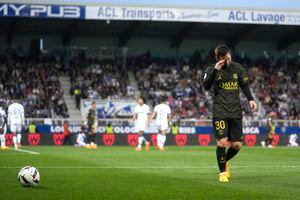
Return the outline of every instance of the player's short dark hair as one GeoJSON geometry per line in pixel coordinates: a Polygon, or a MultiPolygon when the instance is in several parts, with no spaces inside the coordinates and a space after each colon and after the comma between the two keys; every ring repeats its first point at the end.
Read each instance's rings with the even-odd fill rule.
{"type": "Polygon", "coordinates": [[[94,101],[90,104],[93,105],[97,103],[94,101]]]}
{"type": "Polygon", "coordinates": [[[161,102],[165,102],[168,101],[168,96],[162,96],[161,98],[161,102]]]}
{"type": "Polygon", "coordinates": [[[224,44],[220,44],[222,45],[218,45],[215,49],[215,54],[216,58],[219,58],[224,56],[228,53],[230,53],[230,50],[228,46],[224,44]]]}
{"type": "Polygon", "coordinates": [[[138,99],[142,99],[144,103],[146,103],[146,99],[144,97],[140,96],[139,98],[138,96],[138,99]]]}

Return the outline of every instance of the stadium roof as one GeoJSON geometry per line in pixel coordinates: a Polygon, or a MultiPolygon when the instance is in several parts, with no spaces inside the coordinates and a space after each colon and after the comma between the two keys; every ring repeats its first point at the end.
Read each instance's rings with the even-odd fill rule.
{"type": "Polygon", "coordinates": [[[6,0],[7,3],[22,3],[51,4],[74,5],[108,5],[143,6],[147,7],[150,6],[160,7],[179,8],[196,8],[223,9],[235,9],[258,10],[283,11],[300,11],[300,1],[296,0],[230,0],[232,1],[224,0],[162,0],[127,0],[32,0],[30,1],[26,0],[6,0]]]}
{"type": "Polygon", "coordinates": [[[132,38],[162,38],[170,41],[170,47],[178,47],[186,39],[210,39],[223,40],[232,47],[236,45],[241,41],[245,40],[264,41],[276,41],[278,50],[284,49],[299,39],[298,34],[300,31],[300,26],[279,26],[265,25],[243,24],[202,23],[184,22],[134,21],[111,21],[108,24],[107,21],[99,20],[43,19],[31,18],[2,18],[0,21],[0,34],[7,35],[8,38],[15,34],[36,35],[61,35],[63,39],[63,44],[68,44],[74,36],[79,37],[113,37],[117,38],[119,42],[119,46],[126,46],[127,42],[132,38]]]}

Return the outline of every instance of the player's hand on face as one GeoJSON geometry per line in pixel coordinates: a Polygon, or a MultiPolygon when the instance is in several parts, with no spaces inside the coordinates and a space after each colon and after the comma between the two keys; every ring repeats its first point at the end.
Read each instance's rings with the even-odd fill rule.
{"type": "Polygon", "coordinates": [[[216,63],[215,68],[215,69],[220,70],[224,65],[226,60],[224,59],[225,60],[220,60],[220,61],[216,63]]]}
{"type": "Polygon", "coordinates": [[[248,103],[250,103],[250,107],[251,107],[253,113],[257,108],[257,105],[255,101],[253,100],[248,103]]]}

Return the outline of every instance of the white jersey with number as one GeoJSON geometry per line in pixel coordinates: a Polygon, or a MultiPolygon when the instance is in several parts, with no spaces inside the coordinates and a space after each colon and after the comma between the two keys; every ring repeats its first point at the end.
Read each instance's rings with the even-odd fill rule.
{"type": "Polygon", "coordinates": [[[148,105],[144,104],[141,106],[139,105],[135,106],[134,112],[137,116],[137,118],[135,124],[136,131],[145,131],[147,126],[148,116],[148,115],[150,112],[150,107],[148,105]]]}
{"type": "Polygon", "coordinates": [[[154,109],[154,112],[156,112],[156,122],[159,127],[161,127],[158,129],[163,130],[167,130],[169,128],[168,115],[171,114],[171,110],[169,105],[165,104],[161,103],[163,104],[156,105],[154,109]]]}
{"type": "Polygon", "coordinates": [[[8,123],[11,124],[24,124],[25,116],[24,117],[25,113],[24,115],[24,109],[23,105],[22,105],[18,103],[15,103],[11,104],[8,108],[8,123]]]}

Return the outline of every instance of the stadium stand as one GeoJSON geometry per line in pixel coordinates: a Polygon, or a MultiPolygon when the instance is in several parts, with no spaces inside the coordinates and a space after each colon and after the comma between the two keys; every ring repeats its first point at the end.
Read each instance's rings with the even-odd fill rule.
{"type": "Polygon", "coordinates": [[[53,117],[64,118],[68,117],[68,111],[64,101],[60,83],[58,79],[60,72],[62,68],[62,64],[54,59],[48,58],[40,59],[40,61],[34,61],[37,60],[29,56],[25,56],[19,51],[15,51],[10,49],[7,54],[1,55],[0,66],[1,73],[0,74],[0,102],[5,106],[15,100],[19,101],[24,105],[26,117],[33,118],[46,118],[53,117]]]}
{"type": "Polygon", "coordinates": [[[71,95],[79,95],[79,102],[81,98],[90,99],[116,99],[133,98],[132,88],[129,83],[128,72],[122,67],[122,63],[119,59],[114,60],[110,59],[101,60],[89,58],[88,59],[76,57],[71,60],[70,65],[70,78],[72,86],[70,90],[71,95]],[[79,90],[81,94],[77,94],[75,90],[79,90]]]}
{"type": "MultiPolygon", "coordinates": [[[[43,55],[38,59],[28,56],[19,49],[9,49],[7,54],[1,54],[0,59],[1,70],[0,81],[0,102],[7,104],[14,99],[20,99],[26,107],[26,117],[36,118],[57,117],[68,117],[68,112],[59,80],[59,75],[66,72],[70,77],[71,83],[70,94],[75,96],[79,107],[80,99],[130,99],[134,98],[134,93],[128,77],[129,71],[133,71],[142,96],[146,97],[149,105],[153,106],[158,103],[161,96],[168,95],[175,119],[205,119],[211,116],[211,94],[203,90],[201,79],[203,71],[212,60],[211,56],[205,56],[203,52],[196,51],[192,56],[183,58],[176,63],[176,59],[168,58],[155,58],[150,52],[137,56],[128,57],[126,69],[122,59],[108,59],[100,60],[96,58],[88,58],[79,55],[72,58],[66,67],[63,63],[63,54],[51,54],[43,55]]],[[[288,62],[288,70],[284,68],[283,59],[274,59],[266,58],[254,60],[236,55],[234,59],[247,68],[251,85],[256,96],[267,114],[273,113],[280,119],[288,119],[295,120],[300,119],[300,108],[298,100],[300,93],[300,74],[297,70],[300,64],[299,60],[291,58],[288,62]]],[[[259,112],[251,113],[246,98],[241,94],[243,111],[246,119],[259,119],[263,117],[259,112]]]]}

